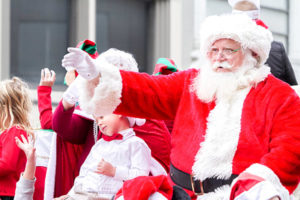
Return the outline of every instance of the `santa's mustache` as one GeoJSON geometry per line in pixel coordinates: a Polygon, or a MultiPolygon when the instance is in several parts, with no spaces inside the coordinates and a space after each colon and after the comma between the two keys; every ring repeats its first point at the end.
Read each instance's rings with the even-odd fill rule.
{"type": "Polygon", "coordinates": [[[215,62],[212,66],[213,69],[223,68],[224,69],[231,69],[232,67],[232,65],[231,65],[226,61],[222,62],[215,62]]]}

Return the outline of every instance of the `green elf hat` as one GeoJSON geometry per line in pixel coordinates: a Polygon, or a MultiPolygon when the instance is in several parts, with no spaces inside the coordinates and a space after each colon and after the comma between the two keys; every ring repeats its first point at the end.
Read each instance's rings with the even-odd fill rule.
{"type": "Polygon", "coordinates": [[[155,68],[153,74],[154,75],[167,75],[178,71],[177,67],[175,63],[172,59],[168,58],[159,58],[155,66],[155,68]]]}
{"type": "MultiPolygon", "coordinates": [[[[77,48],[78,48],[86,52],[90,55],[91,58],[96,59],[99,55],[97,51],[97,47],[96,43],[92,41],[87,39],[87,40],[82,41],[77,44],[76,47],[77,48]]],[[[79,76],[78,75],[78,73],[75,69],[75,77],[79,76]]],[[[64,80],[64,84],[66,85],[66,80],[64,80]]]]}
{"type": "Polygon", "coordinates": [[[76,47],[86,52],[94,59],[96,59],[99,55],[97,51],[97,48],[96,43],[90,40],[85,40],[80,42],[79,42],[76,47]]]}

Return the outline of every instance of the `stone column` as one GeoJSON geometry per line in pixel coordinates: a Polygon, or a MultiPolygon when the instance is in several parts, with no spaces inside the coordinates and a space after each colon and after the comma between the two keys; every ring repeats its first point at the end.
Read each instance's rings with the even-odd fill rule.
{"type": "Polygon", "coordinates": [[[170,3],[170,57],[174,59],[177,65],[181,68],[185,68],[190,66],[191,62],[191,54],[193,49],[194,35],[194,0],[171,0],[170,3]]]}
{"type": "Polygon", "coordinates": [[[96,39],[96,0],[72,0],[71,3],[71,7],[70,38],[70,43],[73,47],[74,46],[79,42],[86,39],[91,39],[89,40],[95,41],[96,39]]]}
{"type": "Polygon", "coordinates": [[[11,1],[9,0],[1,0],[0,3],[0,80],[6,79],[9,78],[10,72],[10,5],[11,1]]]}

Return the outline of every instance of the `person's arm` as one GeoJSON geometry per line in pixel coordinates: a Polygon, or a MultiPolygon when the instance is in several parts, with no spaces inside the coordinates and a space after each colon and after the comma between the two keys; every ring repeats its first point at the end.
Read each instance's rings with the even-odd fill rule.
{"type": "Polygon", "coordinates": [[[15,140],[18,147],[25,153],[27,160],[24,172],[21,175],[20,179],[17,183],[16,188],[14,200],[33,200],[34,186],[36,179],[35,180],[36,159],[36,150],[34,147],[34,139],[30,137],[29,137],[28,141],[22,134],[21,136],[21,140],[17,137],[15,137],[15,140]]]}
{"type": "Polygon", "coordinates": [[[270,125],[268,152],[256,163],[252,165],[239,175],[236,182],[232,185],[232,197],[236,197],[244,192],[247,193],[246,188],[250,191],[250,189],[255,192],[258,188],[262,189],[260,193],[264,195],[268,194],[267,192],[263,193],[266,190],[274,193],[270,193],[270,197],[278,196],[282,199],[289,199],[289,193],[292,193],[298,184],[300,178],[299,174],[300,168],[300,159],[298,159],[300,154],[300,137],[299,133],[300,127],[300,102],[299,98],[291,88],[287,88],[280,94],[276,93],[271,97],[278,100],[270,102],[268,106],[271,110],[275,110],[275,112],[271,111],[268,113],[270,125]]]}
{"type": "Polygon", "coordinates": [[[91,120],[86,119],[77,115],[73,113],[74,111],[74,107],[68,110],[65,110],[61,100],[54,112],[53,117],[53,122],[52,126],[54,131],[61,137],[65,140],[70,142],[74,144],[81,144],[85,143],[87,135],[89,131],[93,126],[93,121],[91,120]]]}
{"type": "MultiPolygon", "coordinates": [[[[23,130],[14,127],[10,129],[9,128],[8,132],[1,134],[5,134],[2,141],[2,152],[0,155],[0,176],[4,176],[8,174],[9,173],[16,171],[19,166],[20,168],[20,164],[23,160],[20,158],[25,154],[23,154],[22,150],[19,149],[15,142],[15,137],[19,137],[23,134],[26,138],[27,133],[23,130]]],[[[25,156],[24,156],[24,160],[25,160],[25,156]]],[[[24,163],[25,166],[25,161],[24,163]]]]}
{"type": "Polygon", "coordinates": [[[133,115],[140,118],[173,119],[175,115],[186,80],[192,74],[192,70],[188,72],[181,72],[166,76],[150,76],[146,74],[141,74],[133,72],[123,71],[101,59],[93,60],[89,57],[87,53],[79,49],[73,48],[68,48],[69,54],[65,55],[61,65],[65,67],[72,66],[76,66],[76,70],[83,79],[79,85],[80,95],[80,105],[83,110],[90,114],[101,116],[108,114],[110,114],[116,110],[121,114],[133,115]]]}
{"type": "Polygon", "coordinates": [[[191,74],[196,73],[196,70],[183,71],[166,76],[151,76],[145,73],[139,73],[119,70],[113,66],[107,66],[109,72],[103,71],[98,81],[95,79],[91,81],[83,80],[82,83],[80,99],[80,104],[82,109],[97,116],[105,115],[114,112],[119,114],[141,118],[166,119],[174,119],[179,103],[181,96],[183,92],[183,88],[191,74]]]}
{"type": "Polygon", "coordinates": [[[55,81],[56,77],[55,73],[52,69],[51,71],[47,68],[41,70],[41,77],[39,86],[37,91],[38,95],[38,107],[40,115],[39,117],[40,119],[41,128],[44,129],[52,129],[52,108],[51,95],[52,87],[55,81]]]}

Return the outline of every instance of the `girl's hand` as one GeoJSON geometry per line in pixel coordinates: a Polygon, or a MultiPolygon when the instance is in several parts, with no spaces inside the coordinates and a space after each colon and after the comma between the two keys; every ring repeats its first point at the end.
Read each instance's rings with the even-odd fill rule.
{"type": "Polygon", "coordinates": [[[95,172],[99,174],[102,174],[108,176],[114,177],[115,175],[116,168],[113,166],[108,162],[106,162],[103,158],[99,163],[95,172]]]}
{"type": "Polygon", "coordinates": [[[29,136],[28,137],[28,141],[23,134],[22,136],[21,134],[21,140],[17,137],[15,137],[16,145],[21,149],[22,149],[26,156],[27,160],[27,162],[34,161],[35,161],[35,154],[36,150],[34,146],[34,141],[33,137],[29,136]]]}
{"type": "Polygon", "coordinates": [[[55,81],[56,77],[56,75],[54,71],[52,69],[51,71],[47,68],[45,68],[41,70],[41,73],[40,86],[47,86],[52,87],[55,81]]]}

